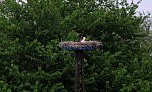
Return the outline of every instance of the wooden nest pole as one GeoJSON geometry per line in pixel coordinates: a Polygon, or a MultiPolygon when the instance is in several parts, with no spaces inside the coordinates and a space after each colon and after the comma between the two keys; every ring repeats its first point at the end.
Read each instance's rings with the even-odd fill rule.
{"type": "Polygon", "coordinates": [[[77,42],[68,41],[64,42],[60,42],[59,44],[59,47],[65,50],[71,51],[75,51],[75,92],[85,92],[84,77],[84,64],[83,60],[84,56],[84,51],[89,51],[96,50],[97,47],[101,45],[101,42],[97,41],[91,41],[77,42]]]}

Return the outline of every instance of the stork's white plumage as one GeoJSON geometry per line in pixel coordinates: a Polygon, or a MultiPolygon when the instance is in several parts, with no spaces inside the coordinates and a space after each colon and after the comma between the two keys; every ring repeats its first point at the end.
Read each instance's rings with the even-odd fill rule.
{"type": "Polygon", "coordinates": [[[83,40],[82,38],[81,42],[85,42],[85,39],[87,38],[83,37],[83,40]]]}

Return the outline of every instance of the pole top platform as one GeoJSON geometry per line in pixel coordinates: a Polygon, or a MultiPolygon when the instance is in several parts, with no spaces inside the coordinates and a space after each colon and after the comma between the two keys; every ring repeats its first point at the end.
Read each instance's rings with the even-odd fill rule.
{"type": "Polygon", "coordinates": [[[65,50],[71,51],[75,51],[80,50],[78,51],[82,50],[80,51],[86,51],[97,50],[95,49],[101,45],[101,42],[97,41],[89,41],[79,42],[65,41],[66,42],[61,42],[59,43],[59,47],[65,50]]]}

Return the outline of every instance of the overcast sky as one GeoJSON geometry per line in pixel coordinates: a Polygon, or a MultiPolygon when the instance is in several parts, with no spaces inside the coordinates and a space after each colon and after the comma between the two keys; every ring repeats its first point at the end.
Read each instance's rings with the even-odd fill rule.
{"type": "Polygon", "coordinates": [[[5,0],[0,0],[0,2],[3,1],[5,0]]]}
{"type": "MultiPolygon", "coordinates": [[[[141,3],[140,3],[138,8],[137,11],[143,12],[144,10],[145,14],[147,12],[151,12],[152,14],[152,0],[142,0],[141,3]]],[[[139,1],[140,0],[133,0],[135,3],[139,1]]],[[[128,2],[132,2],[132,0],[128,0],[128,2]]]]}
{"type": "Polygon", "coordinates": [[[146,11],[144,12],[148,11],[151,11],[152,13],[152,0],[143,0],[139,5],[139,9],[137,10],[142,11],[146,11]]]}

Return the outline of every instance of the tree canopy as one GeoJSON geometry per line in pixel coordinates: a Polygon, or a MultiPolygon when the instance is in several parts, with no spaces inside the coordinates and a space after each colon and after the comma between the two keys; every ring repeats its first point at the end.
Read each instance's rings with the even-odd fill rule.
{"type": "Polygon", "coordinates": [[[3,92],[27,92],[25,91],[34,92],[70,92],[74,91],[74,57],[73,52],[64,51],[59,49],[58,46],[59,42],[64,41],[78,41],[84,36],[89,40],[96,40],[100,41],[104,44],[94,52],[86,51],[85,60],[84,58],[85,66],[85,87],[87,92],[134,92],[150,92],[152,88],[152,58],[150,55],[152,50],[151,43],[152,38],[149,34],[149,30],[148,32],[143,25],[148,16],[144,15],[135,15],[138,4],[133,3],[129,4],[126,0],[66,0],[27,0],[27,2],[20,0],[17,3],[16,0],[7,0],[4,2],[0,2],[0,75],[0,90],[3,92]]]}

